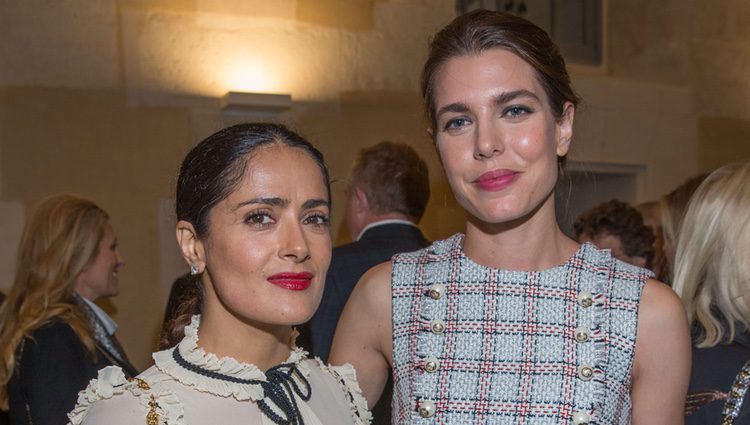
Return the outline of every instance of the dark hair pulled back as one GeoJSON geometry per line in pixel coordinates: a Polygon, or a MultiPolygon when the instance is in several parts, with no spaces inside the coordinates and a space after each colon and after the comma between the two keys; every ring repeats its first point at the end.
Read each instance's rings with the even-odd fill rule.
{"type": "Polygon", "coordinates": [[[431,42],[427,60],[423,68],[421,88],[428,118],[433,131],[436,126],[434,91],[436,77],[445,62],[455,57],[480,54],[488,50],[496,48],[506,49],[520,57],[536,70],[537,78],[545,90],[554,116],[558,119],[562,117],[565,102],[570,102],[574,105],[579,104],[579,98],[572,88],[565,64],[558,48],[544,30],[527,20],[510,14],[485,10],[477,10],[456,18],[434,36],[431,42]]]}
{"type": "Polygon", "coordinates": [[[216,132],[195,146],[187,155],[182,163],[177,182],[176,195],[176,215],[178,220],[184,220],[192,224],[199,239],[208,233],[208,214],[211,209],[235,190],[243,176],[250,157],[258,148],[274,144],[279,144],[304,150],[314,160],[319,167],[328,192],[329,202],[331,198],[329,175],[322,154],[309,142],[283,125],[268,123],[250,123],[235,125],[216,132]]]}

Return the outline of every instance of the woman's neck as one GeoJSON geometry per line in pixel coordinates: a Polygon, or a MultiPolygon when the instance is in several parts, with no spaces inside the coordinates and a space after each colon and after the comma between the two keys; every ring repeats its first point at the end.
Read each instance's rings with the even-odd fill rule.
{"type": "Polygon", "coordinates": [[[273,325],[253,323],[241,319],[225,310],[222,305],[216,306],[209,302],[205,302],[200,325],[198,330],[199,340],[198,345],[208,352],[212,353],[219,357],[231,357],[240,362],[253,364],[264,371],[285,361],[290,353],[290,340],[292,329],[289,325],[273,325]]]}
{"type": "Polygon", "coordinates": [[[488,267],[511,270],[528,271],[544,270],[564,263],[576,252],[580,245],[564,234],[556,222],[553,199],[552,199],[527,216],[512,221],[500,223],[485,223],[471,216],[468,222],[463,247],[464,254],[477,263],[488,267]]]}

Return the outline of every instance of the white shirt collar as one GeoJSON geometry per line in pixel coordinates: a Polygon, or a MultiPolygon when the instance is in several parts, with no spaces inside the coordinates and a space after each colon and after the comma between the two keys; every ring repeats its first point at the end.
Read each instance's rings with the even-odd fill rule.
{"type": "Polygon", "coordinates": [[[82,296],[81,298],[94,312],[102,324],[109,335],[114,334],[117,328],[116,324],[107,313],[98,306],[93,302],[82,296]]]}
{"type": "Polygon", "coordinates": [[[407,220],[399,219],[388,219],[374,222],[369,224],[363,228],[357,236],[355,241],[359,241],[366,231],[374,227],[389,224],[403,224],[411,226],[417,228],[418,226],[412,222],[407,220]]]}

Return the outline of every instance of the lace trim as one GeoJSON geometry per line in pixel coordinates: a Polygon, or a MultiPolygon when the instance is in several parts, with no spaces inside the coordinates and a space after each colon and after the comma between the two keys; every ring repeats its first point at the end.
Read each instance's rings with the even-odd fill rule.
{"type": "Polygon", "coordinates": [[[333,366],[325,364],[317,358],[315,360],[321,369],[331,375],[340,385],[344,393],[348,398],[352,417],[356,425],[367,425],[371,423],[372,419],[372,415],[368,408],[366,399],[358,383],[355,370],[352,365],[347,363],[339,366],[333,366]]]}
{"type": "Polygon", "coordinates": [[[69,424],[74,425],[79,425],[83,423],[90,409],[96,402],[122,395],[127,391],[137,398],[146,415],[147,425],[184,425],[184,410],[178,398],[170,391],[158,387],[154,388],[145,380],[138,378],[127,379],[121,368],[114,366],[109,366],[99,370],[97,379],[92,379],[86,389],[80,392],[75,409],[68,414],[69,424]]]}
{"type": "MultiPolygon", "coordinates": [[[[198,346],[198,329],[200,322],[200,315],[194,315],[191,324],[185,327],[185,338],[174,348],[154,353],[153,358],[158,369],[183,384],[194,388],[199,391],[223,397],[231,396],[240,401],[245,400],[259,401],[263,399],[265,395],[261,385],[251,385],[207,377],[184,368],[175,361],[172,350],[179,350],[180,355],[188,362],[202,369],[236,378],[240,381],[254,380],[266,382],[266,375],[254,365],[240,362],[230,357],[224,357],[220,358],[198,346]]],[[[290,357],[283,363],[296,365],[298,370],[305,376],[309,376],[309,371],[301,360],[306,358],[306,352],[298,348],[291,350],[290,357]]]]}

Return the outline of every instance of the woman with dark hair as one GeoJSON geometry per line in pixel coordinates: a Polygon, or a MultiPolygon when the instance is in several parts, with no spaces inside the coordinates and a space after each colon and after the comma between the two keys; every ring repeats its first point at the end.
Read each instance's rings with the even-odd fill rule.
{"type": "MultiPolygon", "coordinates": [[[[369,415],[351,366],[329,368],[317,360],[307,359],[303,351],[295,347],[293,325],[308,321],[319,304],[332,251],[329,231],[330,195],[328,173],[321,154],[306,140],[282,126],[271,124],[245,124],[229,127],[210,136],[189,152],[181,167],[176,190],[177,241],[193,275],[199,276],[202,287],[200,315],[194,315],[184,330],[184,337],[176,346],[153,354],[155,366],[128,382],[118,368],[106,368],[79,398],[79,406],[69,415],[73,424],[208,424],[367,424],[369,415]]],[[[177,319],[172,326],[183,326],[177,319]]]]}
{"type": "Polygon", "coordinates": [[[555,218],[554,186],[571,143],[577,99],[558,49],[544,31],[520,17],[481,10],[457,18],[434,37],[423,73],[422,88],[432,137],[455,196],[467,213],[466,231],[415,253],[395,255],[392,261],[368,271],[356,287],[342,316],[334,339],[331,362],[351,362],[356,369],[369,404],[377,402],[390,365],[394,374],[393,423],[437,424],[681,424],[689,367],[689,335],[684,312],[678,298],[668,287],[651,279],[649,271],[615,260],[608,251],[570,240],[560,229],[555,218]]]}
{"type": "Polygon", "coordinates": [[[114,335],[116,326],[110,317],[93,302],[99,298],[116,296],[119,291],[118,271],[124,264],[108,214],[90,200],[62,193],[46,199],[39,204],[25,227],[19,248],[14,282],[8,297],[0,310],[0,402],[5,410],[10,408],[10,424],[42,424],[57,425],[65,422],[67,413],[74,407],[77,395],[97,373],[99,369],[109,365],[119,365],[129,377],[137,374],[114,335]]]}

